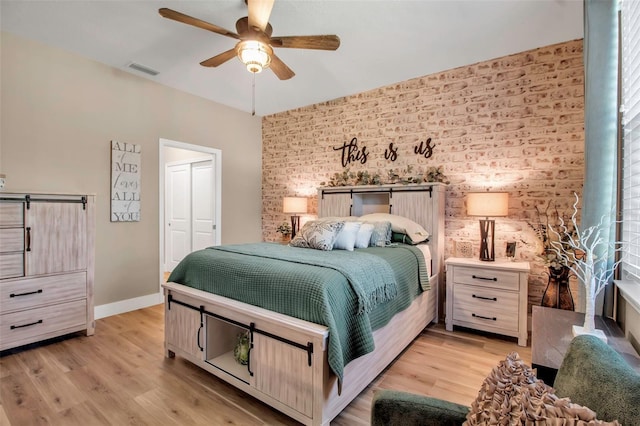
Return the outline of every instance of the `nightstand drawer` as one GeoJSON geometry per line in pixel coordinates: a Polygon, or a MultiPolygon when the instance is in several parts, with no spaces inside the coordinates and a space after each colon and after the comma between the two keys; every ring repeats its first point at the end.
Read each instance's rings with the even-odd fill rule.
{"type": "Polygon", "coordinates": [[[467,284],[486,287],[516,290],[515,291],[519,290],[519,272],[491,269],[476,268],[464,267],[456,267],[453,274],[453,279],[456,284],[467,284]]]}
{"type": "Polygon", "coordinates": [[[499,328],[503,330],[518,331],[518,293],[472,286],[458,285],[455,289],[455,295],[453,307],[453,319],[456,321],[462,321],[470,323],[499,328]]]}

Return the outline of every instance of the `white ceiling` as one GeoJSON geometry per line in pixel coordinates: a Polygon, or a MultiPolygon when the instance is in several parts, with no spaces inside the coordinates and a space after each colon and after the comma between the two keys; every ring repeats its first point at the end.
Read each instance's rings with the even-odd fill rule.
{"type": "MultiPolygon", "coordinates": [[[[342,41],[338,51],[276,49],[276,54],[297,74],[291,80],[279,81],[270,70],[256,75],[256,114],[263,116],[329,100],[429,74],[538,47],[583,37],[583,1],[579,0],[275,0],[270,21],[274,29],[273,35],[302,35],[337,34],[342,41]]],[[[245,0],[186,1],[139,0],[135,1],[102,0],[68,1],[0,0],[0,24],[2,30],[62,48],[171,87],[200,96],[250,113],[252,106],[252,76],[236,58],[216,68],[201,67],[199,62],[233,47],[236,40],[160,17],[158,8],[167,7],[234,31],[236,19],[246,15],[245,0]],[[132,61],[161,72],[152,77],[127,67],[132,61]]]]}

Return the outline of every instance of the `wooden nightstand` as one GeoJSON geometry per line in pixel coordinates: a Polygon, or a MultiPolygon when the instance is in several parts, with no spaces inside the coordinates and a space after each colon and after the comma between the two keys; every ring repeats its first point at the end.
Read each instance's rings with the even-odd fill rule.
{"type": "Polygon", "coordinates": [[[445,324],[447,330],[452,331],[454,325],[510,336],[518,338],[518,345],[526,347],[528,338],[527,319],[528,277],[530,267],[528,262],[514,262],[498,259],[494,263],[467,258],[450,258],[445,261],[446,269],[446,313],[445,324]]]}

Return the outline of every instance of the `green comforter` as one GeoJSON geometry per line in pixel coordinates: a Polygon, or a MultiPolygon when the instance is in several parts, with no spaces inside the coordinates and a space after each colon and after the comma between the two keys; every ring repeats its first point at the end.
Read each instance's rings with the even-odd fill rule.
{"type": "Polygon", "coordinates": [[[326,252],[310,249],[296,248],[269,243],[212,247],[191,253],[171,273],[168,280],[329,327],[329,344],[328,359],[329,365],[341,383],[344,366],[354,359],[374,350],[372,331],[387,324],[394,314],[407,308],[423,288],[428,290],[428,278],[422,254],[416,247],[400,245],[389,248],[372,247],[351,252],[340,250],[326,252]],[[380,291],[380,280],[374,279],[367,272],[377,271],[384,282],[392,279],[395,289],[380,291]],[[345,273],[344,268],[350,263],[357,266],[345,273]],[[372,302],[365,310],[363,298],[372,302]],[[375,280],[372,286],[367,280],[375,280]]]}

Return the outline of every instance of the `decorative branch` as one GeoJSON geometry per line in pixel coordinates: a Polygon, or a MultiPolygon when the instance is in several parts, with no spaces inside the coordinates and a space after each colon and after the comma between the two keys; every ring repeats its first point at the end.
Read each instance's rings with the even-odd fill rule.
{"type": "Polygon", "coordinates": [[[550,226],[549,230],[558,240],[551,242],[551,248],[556,256],[566,265],[585,287],[586,293],[586,306],[584,331],[591,334],[595,329],[594,322],[595,300],[598,295],[610,281],[621,260],[615,261],[609,266],[608,252],[612,249],[614,254],[622,252],[623,247],[621,242],[608,242],[602,235],[603,231],[612,225],[608,216],[603,215],[598,224],[582,229],[578,228],[577,219],[579,197],[574,193],[576,200],[573,205],[573,213],[571,217],[571,223],[572,233],[562,217],[559,218],[560,223],[557,230],[550,226]]]}

